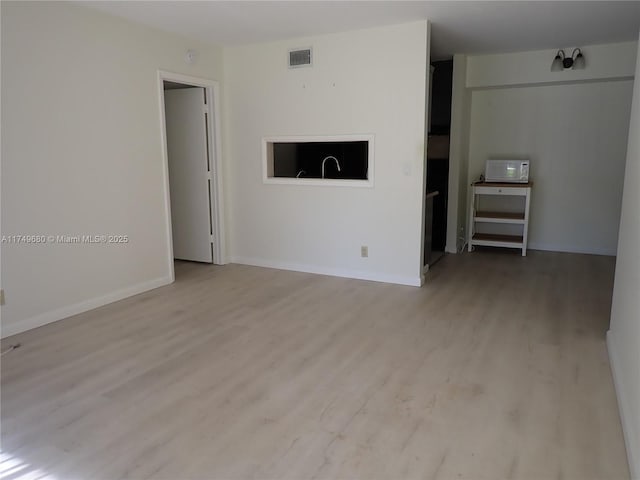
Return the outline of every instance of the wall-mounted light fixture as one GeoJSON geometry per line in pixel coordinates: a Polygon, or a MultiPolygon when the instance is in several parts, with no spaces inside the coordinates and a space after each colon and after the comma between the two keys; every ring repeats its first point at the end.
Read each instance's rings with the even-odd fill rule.
{"type": "Polygon", "coordinates": [[[565,69],[572,69],[576,70],[585,68],[585,59],[580,49],[581,48],[575,48],[570,57],[565,56],[564,50],[558,50],[558,51],[551,65],[551,71],[562,71],[565,69]]]}

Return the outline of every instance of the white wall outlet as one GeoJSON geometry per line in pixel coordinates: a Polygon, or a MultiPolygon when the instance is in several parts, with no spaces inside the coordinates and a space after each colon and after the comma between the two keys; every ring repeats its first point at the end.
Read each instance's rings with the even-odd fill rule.
{"type": "Polygon", "coordinates": [[[363,245],[362,247],[361,245],[361,257],[364,258],[368,257],[368,246],[363,245]]]}

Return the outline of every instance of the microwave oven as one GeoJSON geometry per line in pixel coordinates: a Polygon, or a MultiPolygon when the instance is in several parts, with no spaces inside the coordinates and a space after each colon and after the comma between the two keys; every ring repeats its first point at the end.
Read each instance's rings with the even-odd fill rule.
{"type": "Polygon", "coordinates": [[[486,160],[485,177],[485,182],[525,183],[529,183],[529,160],[486,160]]]}

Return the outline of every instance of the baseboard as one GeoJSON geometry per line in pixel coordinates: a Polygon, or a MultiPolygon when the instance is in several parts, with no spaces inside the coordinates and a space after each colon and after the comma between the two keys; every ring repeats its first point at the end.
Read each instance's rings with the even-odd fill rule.
{"type": "Polygon", "coordinates": [[[238,256],[231,256],[231,263],[278,269],[339,277],[373,281],[387,283],[420,287],[423,282],[421,276],[412,277],[408,277],[397,275],[382,274],[374,272],[366,272],[355,270],[346,270],[314,265],[299,264],[238,256]]]}
{"type": "Polygon", "coordinates": [[[598,248],[585,248],[563,245],[532,242],[528,242],[528,249],[555,252],[569,253],[586,254],[609,256],[616,256],[617,252],[616,249],[598,248]]]}
{"type": "Polygon", "coordinates": [[[631,424],[631,420],[634,419],[634,412],[630,409],[631,405],[625,393],[624,384],[621,382],[619,365],[616,352],[615,344],[610,329],[607,333],[607,347],[610,363],[620,414],[626,448],[627,456],[632,480],[640,480],[640,441],[635,436],[631,424]]]}
{"type": "Polygon", "coordinates": [[[172,283],[174,279],[168,276],[137,284],[105,295],[87,300],[28,318],[13,324],[6,325],[2,325],[1,337],[3,338],[45,325],[78,314],[145,292],[172,283]]]}

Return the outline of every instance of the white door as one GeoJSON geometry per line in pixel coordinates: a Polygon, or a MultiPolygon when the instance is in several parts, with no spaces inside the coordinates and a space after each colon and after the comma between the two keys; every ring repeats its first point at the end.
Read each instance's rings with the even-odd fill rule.
{"type": "Polygon", "coordinates": [[[212,240],[210,189],[210,172],[208,153],[207,125],[204,88],[196,87],[165,91],[165,111],[167,142],[173,246],[174,258],[193,261],[212,263],[212,240]]]}

